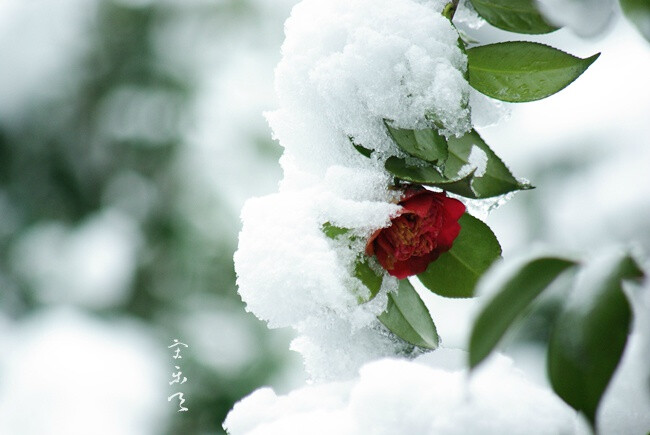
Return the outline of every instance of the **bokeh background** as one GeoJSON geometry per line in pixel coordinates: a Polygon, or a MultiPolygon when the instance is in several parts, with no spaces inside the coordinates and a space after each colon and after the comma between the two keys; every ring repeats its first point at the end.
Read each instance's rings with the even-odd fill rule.
{"type": "Polygon", "coordinates": [[[0,2],[0,308],[0,434],[184,434],[217,433],[232,403],[263,384],[283,386],[302,372],[284,368],[298,359],[288,352],[288,333],[270,333],[263,324],[245,311],[236,291],[232,257],[237,241],[239,209],[246,197],[272,192],[281,174],[277,161],[281,150],[272,140],[261,111],[274,107],[273,66],[279,60],[283,21],[289,13],[290,2],[264,0],[184,1],[17,0],[0,2]],[[176,361],[169,346],[175,337],[189,346],[176,361]],[[166,399],[180,390],[190,411],[178,413],[177,399],[166,399]],[[187,383],[169,385],[178,364],[187,383]]]}
{"type": "MultiPolygon", "coordinates": [[[[245,310],[236,292],[232,258],[240,225],[238,215],[245,198],[275,192],[281,173],[277,160],[282,150],[273,140],[261,112],[274,109],[273,68],[281,56],[282,24],[296,0],[0,0],[0,354],[0,434],[222,434],[221,423],[234,402],[264,384],[284,393],[305,380],[300,358],[289,351],[290,331],[271,331],[245,310]],[[189,411],[180,413],[167,396],[182,391],[189,411]],[[169,347],[175,337],[189,346],[176,361],[169,347]],[[169,385],[178,364],[188,382],[169,385]]],[[[602,56],[573,86],[543,101],[512,107],[511,117],[481,132],[517,175],[529,178],[538,189],[516,195],[508,204],[493,212],[488,221],[501,240],[506,256],[540,243],[583,255],[614,244],[632,243],[640,253],[650,250],[650,45],[617,13],[605,31],[586,41],[565,30],[536,39],[583,57],[602,51],[602,56]]],[[[461,345],[467,324],[457,319],[466,310],[459,300],[437,314],[449,344],[461,345]]],[[[484,43],[518,36],[484,28],[467,32],[484,43]]]]}

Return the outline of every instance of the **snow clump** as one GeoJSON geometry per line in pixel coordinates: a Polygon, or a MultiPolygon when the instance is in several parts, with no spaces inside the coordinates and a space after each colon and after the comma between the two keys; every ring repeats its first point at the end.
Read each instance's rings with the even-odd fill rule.
{"type": "Polygon", "coordinates": [[[448,19],[441,15],[445,0],[305,0],[295,6],[285,26],[286,39],[282,47],[282,58],[276,70],[276,89],[279,99],[279,109],[266,115],[274,135],[285,150],[280,162],[285,173],[278,193],[247,201],[242,212],[243,227],[235,260],[240,295],[250,311],[273,327],[293,327],[300,335],[292,347],[303,354],[312,379],[343,379],[355,376],[361,364],[380,357],[408,353],[414,350],[389,334],[375,317],[386,308],[387,294],[397,288],[397,280],[386,275],[380,293],[368,303],[369,292],[353,274],[356,257],[364,251],[365,241],[375,230],[387,226],[398,211],[399,192],[390,188],[392,176],[385,171],[383,163],[388,156],[402,154],[385,129],[384,119],[401,128],[423,128],[435,125],[447,136],[464,134],[470,127],[469,86],[464,77],[467,59],[458,46],[458,35],[448,19]],[[349,230],[344,236],[332,239],[323,234],[323,225],[331,225],[349,230]],[[352,141],[374,151],[370,159],[362,155],[352,146],[352,141]],[[340,358],[327,358],[329,351],[336,351],[340,358]]]}

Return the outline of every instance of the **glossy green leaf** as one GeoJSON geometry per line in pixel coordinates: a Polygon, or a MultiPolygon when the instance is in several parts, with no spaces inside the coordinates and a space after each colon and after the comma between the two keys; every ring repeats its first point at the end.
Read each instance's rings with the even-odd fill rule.
{"type": "Polygon", "coordinates": [[[369,300],[375,297],[379,291],[381,287],[383,279],[383,275],[377,274],[364,259],[361,259],[356,262],[355,267],[355,275],[370,291],[371,295],[369,300]]]}
{"type": "Polygon", "coordinates": [[[417,166],[408,164],[405,160],[397,157],[390,157],[385,164],[385,169],[396,177],[402,180],[414,183],[438,187],[453,193],[463,196],[473,198],[475,195],[471,187],[471,182],[474,175],[474,171],[470,171],[454,179],[449,179],[442,175],[433,165],[425,166],[417,166]]]}
{"type": "Polygon", "coordinates": [[[598,405],[619,363],[626,345],[631,323],[631,310],[627,299],[622,289],[622,280],[643,277],[643,272],[630,256],[618,254],[601,259],[582,271],[577,284],[565,308],[559,316],[551,333],[547,359],[549,376],[553,389],[568,404],[585,415],[594,427],[598,405]]]}
{"type": "Polygon", "coordinates": [[[650,1],[646,0],[620,0],[620,4],[623,11],[626,16],[637,28],[644,37],[650,42],[650,1]]]}
{"type": "Polygon", "coordinates": [[[434,165],[427,165],[423,160],[422,165],[409,164],[403,159],[392,157],[386,161],[385,168],[399,179],[414,183],[438,187],[456,194],[473,199],[493,197],[517,190],[528,189],[533,187],[518,181],[499,157],[493,152],[476,131],[473,130],[460,138],[451,137],[448,142],[448,156],[443,173],[434,165]],[[472,155],[483,154],[477,157],[483,167],[477,172],[478,166],[471,167],[476,157],[472,155]]]}
{"type": "Polygon", "coordinates": [[[468,298],[473,296],[476,283],[483,274],[501,254],[501,248],[495,235],[485,223],[466,213],[459,220],[461,230],[451,249],[429,265],[426,271],[418,275],[418,279],[431,291],[444,297],[461,298],[468,298]]]}
{"type": "Polygon", "coordinates": [[[531,304],[562,272],[575,265],[573,261],[565,259],[550,257],[544,257],[531,260],[521,265],[504,279],[499,282],[497,289],[490,289],[491,300],[485,304],[475,321],[471,333],[469,351],[469,359],[470,367],[474,368],[492,352],[509,328],[531,304]]]}
{"type": "Polygon", "coordinates": [[[544,20],[536,6],[535,0],[470,0],[478,14],[489,23],[498,28],[516,33],[531,34],[542,34],[551,32],[558,29],[544,20]]]}
{"type": "Polygon", "coordinates": [[[385,125],[391,137],[402,150],[410,155],[435,164],[439,166],[443,165],[447,158],[447,140],[433,128],[417,130],[393,128],[385,121],[385,125]]]}
{"type": "Polygon", "coordinates": [[[549,46],[532,42],[515,41],[517,42],[506,42],[475,47],[467,50],[469,78],[470,85],[486,95],[503,101],[514,102],[524,102],[538,100],[549,96],[566,87],[578,77],[595,61],[599,54],[583,59],[571,55],[549,46]]]}
{"type": "Polygon", "coordinates": [[[518,181],[503,162],[490,148],[476,131],[473,130],[459,138],[454,137],[450,138],[448,144],[449,156],[446,163],[444,173],[446,177],[451,178],[455,177],[474,159],[473,154],[484,154],[479,160],[483,160],[484,166],[481,171],[476,172],[471,183],[472,190],[474,194],[473,198],[488,198],[519,190],[533,188],[529,184],[525,184],[518,181]]]}
{"type": "MultiPolygon", "coordinates": [[[[396,157],[390,157],[385,164],[385,168],[397,178],[408,182],[438,187],[456,194],[473,199],[493,197],[517,190],[532,189],[530,185],[518,181],[503,162],[490,148],[474,129],[460,138],[453,137],[448,140],[444,168],[439,165],[414,157],[421,164],[409,163],[404,159],[396,157]],[[475,163],[473,154],[483,154],[479,158],[482,164],[480,174],[476,175],[477,167],[471,167],[475,163]]],[[[409,142],[409,145],[402,146],[405,151],[411,146],[415,147],[418,140],[424,143],[423,136],[417,136],[422,132],[430,138],[435,130],[396,130],[387,126],[393,138],[403,144],[409,142]]],[[[367,158],[373,151],[353,143],[354,147],[367,158]]]]}
{"type": "Polygon", "coordinates": [[[438,347],[439,343],[439,337],[435,325],[427,308],[413,287],[407,279],[399,280],[399,287],[397,293],[389,293],[388,300],[387,310],[377,317],[389,330],[402,339],[407,342],[417,346],[429,349],[434,349],[438,347]]]}

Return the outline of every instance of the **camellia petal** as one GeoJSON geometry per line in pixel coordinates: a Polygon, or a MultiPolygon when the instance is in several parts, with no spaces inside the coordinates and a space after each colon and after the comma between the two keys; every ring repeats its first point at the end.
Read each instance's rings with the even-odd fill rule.
{"type": "Polygon", "coordinates": [[[403,200],[399,203],[404,207],[404,209],[421,217],[425,217],[429,215],[432,207],[435,207],[434,203],[436,200],[431,196],[426,194],[427,190],[423,190],[418,193],[407,200],[403,200]]]}
{"type": "Polygon", "coordinates": [[[443,246],[448,247],[446,250],[450,249],[454,241],[458,235],[461,229],[460,225],[455,221],[453,221],[443,228],[441,230],[438,237],[439,246],[443,246]]]}
{"type": "Polygon", "coordinates": [[[459,201],[452,198],[446,197],[442,197],[443,205],[443,209],[448,215],[451,219],[458,220],[465,212],[465,206],[459,201]]]}
{"type": "Polygon", "coordinates": [[[407,261],[396,262],[393,269],[389,273],[399,279],[403,279],[409,276],[416,275],[425,271],[430,263],[438,258],[441,252],[432,251],[432,252],[424,256],[412,257],[407,261]]]}
{"type": "Polygon", "coordinates": [[[429,264],[437,259],[440,254],[449,250],[461,229],[457,221],[465,211],[465,206],[458,200],[447,197],[444,192],[432,192],[421,187],[412,187],[406,190],[400,203],[402,207],[398,215],[391,220],[391,225],[375,232],[369,239],[366,246],[366,255],[376,255],[377,259],[383,268],[391,275],[401,279],[421,273],[426,270],[429,264]]]}

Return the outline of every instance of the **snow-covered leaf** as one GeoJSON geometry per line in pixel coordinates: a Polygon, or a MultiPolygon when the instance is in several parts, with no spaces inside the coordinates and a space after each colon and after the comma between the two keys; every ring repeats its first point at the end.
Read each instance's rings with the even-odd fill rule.
{"type": "Polygon", "coordinates": [[[409,154],[442,167],[447,159],[448,152],[447,149],[447,140],[434,129],[432,128],[417,130],[395,128],[390,126],[385,120],[385,125],[390,135],[400,149],[409,154]]]}
{"type": "Polygon", "coordinates": [[[449,157],[445,166],[444,174],[449,178],[454,178],[467,169],[476,169],[471,185],[476,198],[488,198],[519,190],[531,189],[533,187],[517,180],[503,162],[492,150],[476,131],[473,130],[459,138],[451,137],[448,142],[449,157]]]}
{"type": "Polygon", "coordinates": [[[618,365],[624,351],[631,325],[631,311],[629,303],[622,289],[622,280],[638,278],[643,277],[643,272],[630,256],[618,254],[593,263],[583,271],[569,301],[555,323],[549,340],[548,359],[548,372],[553,389],[565,402],[584,414],[594,426],[598,405],[618,365]]]}
{"type": "Polygon", "coordinates": [[[399,179],[409,182],[437,187],[445,190],[465,197],[474,198],[475,194],[471,187],[471,182],[474,175],[474,170],[455,178],[449,179],[441,174],[434,165],[424,166],[417,166],[409,164],[403,159],[396,157],[390,157],[385,164],[385,169],[399,179]]]}
{"type": "Polygon", "coordinates": [[[527,34],[542,34],[552,32],[558,28],[551,25],[544,20],[537,8],[534,0],[471,0],[472,4],[479,15],[492,25],[501,29],[513,32],[527,34]]]}
{"type": "Polygon", "coordinates": [[[501,254],[501,248],[495,236],[488,226],[480,220],[466,213],[459,220],[461,230],[451,249],[429,265],[426,271],[418,275],[419,280],[431,291],[442,296],[457,298],[468,298],[473,296],[476,283],[483,274],[501,254]]]}
{"type": "Polygon", "coordinates": [[[538,100],[549,96],[566,87],[578,77],[595,61],[599,54],[583,59],[574,56],[549,46],[532,42],[517,41],[492,44],[467,49],[469,77],[470,85],[480,92],[491,97],[504,101],[513,102],[524,102],[538,100]]]}
{"type": "Polygon", "coordinates": [[[427,308],[407,278],[399,281],[399,287],[397,293],[389,293],[387,310],[377,317],[389,330],[399,337],[407,342],[417,346],[432,349],[438,348],[439,338],[435,325],[427,308]]]}
{"type": "Polygon", "coordinates": [[[491,289],[492,298],[483,308],[475,320],[470,337],[469,356],[470,367],[475,367],[493,351],[507,330],[515,321],[530,305],[562,272],[575,265],[575,262],[566,259],[550,257],[541,257],[528,261],[509,273],[507,277],[498,283],[498,289],[491,289]]]}
{"type": "Polygon", "coordinates": [[[448,155],[443,171],[436,165],[423,161],[419,165],[407,163],[403,158],[391,157],[386,161],[385,168],[397,178],[405,181],[438,187],[445,190],[468,198],[477,199],[493,197],[517,190],[532,189],[530,185],[518,181],[503,162],[490,148],[476,131],[472,130],[460,138],[452,137],[448,140],[448,155]]]}

